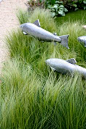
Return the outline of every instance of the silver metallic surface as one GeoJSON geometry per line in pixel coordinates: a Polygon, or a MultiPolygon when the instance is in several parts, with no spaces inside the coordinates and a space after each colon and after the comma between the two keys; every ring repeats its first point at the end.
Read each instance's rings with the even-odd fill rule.
{"type": "Polygon", "coordinates": [[[64,47],[69,48],[68,45],[68,39],[69,35],[58,36],[54,34],[53,34],[50,32],[40,27],[40,25],[39,20],[38,20],[37,20],[33,23],[25,23],[21,25],[20,26],[20,27],[24,34],[28,34],[37,38],[40,40],[44,41],[48,41],[53,42],[51,41],[56,42],[57,42],[61,43],[64,47]],[[37,21],[39,22],[37,24],[37,21]]]}
{"type": "Polygon", "coordinates": [[[78,41],[83,45],[84,45],[85,48],[86,46],[86,36],[80,36],[79,38],[78,36],[78,41]]]}
{"type": "Polygon", "coordinates": [[[46,62],[46,64],[50,66],[51,68],[52,69],[60,73],[64,74],[68,73],[71,74],[75,74],[73,73],[78,72],[80,74],[86,79],[86,69],[80,66],[73,64],[70,63],[65,60],[56,58],[50,58],[52,59],[47,59],[46,62]]]}

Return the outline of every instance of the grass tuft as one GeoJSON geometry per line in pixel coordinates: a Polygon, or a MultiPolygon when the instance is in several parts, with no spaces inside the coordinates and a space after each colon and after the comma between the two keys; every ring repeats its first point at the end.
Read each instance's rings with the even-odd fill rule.
{"type": "Polygon", "coordinates": [[[45,60],[49,58],[60,58],[66,60],[70,58],[75,58],[80,66],[85,67],[86,59],[85,54],[86,50],[77,40],[77,36],[85,35],[85,31],[81,27],[79,22],[66,22],[58,25],[51,17],[50,12],[46,10],[37,8],[31,15],[22,11],[19,11],[18,18],[21,24],[27,22],[33,22],[38,19],[40,20],[41,27],[51,32],[57,32],[58,35],[64,35],[69,34],[69,45],[70,49],[69,50],[60,45],[58,42],[56,46],[53,45],[53,42],[42,42],[35,38],[28,35],[23,35],[20,29],[12,32],[7,36],[6,35],[6,40],[10,54],[11,59],[5,64],[3,69],[3,73],[1,77],[0,90],[0,128],[3,129],[60,129],[86,129],[86,81],[82,80],[81,76],[77,74],[73,77],[66,75],[62,75],[52,71],[45,63],[45,60]]]}

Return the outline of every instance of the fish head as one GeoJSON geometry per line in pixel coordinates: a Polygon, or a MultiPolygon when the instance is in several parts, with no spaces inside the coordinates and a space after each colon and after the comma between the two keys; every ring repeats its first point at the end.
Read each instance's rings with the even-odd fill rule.
{"type": "Polygon", "coordinates": [[[54,59],[56,58],[52,58],[48,59],[45,61],[47,65],[54,68],[59,65],[59,59],[58,58],[54,59]]]}
{"type": "Polygon", "coordinates": [[[20,27],[23,32],[23,34],[28,35],[28,23],[23,23],[25,24],[21,24],[20,27]]]}
{"type": "Polygon", "coordinates": [[[51,58],[49,59],[48,59],[45,61],[48,66],[54,71],[56,71],[60,72],[64,69],[63,68],[62,62],[63,63],[61,59],[55,58],[51,58]]]}
{"type": "Polygon", "coordinates": [[[48,65],[52,64],[51,63],[51,59],[48,59],[44,62],[48,65]]]}
{"type": "Polygon", "coordinates": [[[50,65],[50,67],[53,71],[57,71],[56,70],[53,66],[52,68],[52,64],[51,59],[47,59],[45,62],[49,67],[50,65]]]}
{"type": "Polygon", "coordinates": [[[20,27],[23,32],[24,28],[25,24],[21,24],[20,27]]]}
{"type": "Polygon", "coordinates": [[[20,27],[24,32],[28,27],[28,24],[30,23],[23,23],[25,24],[21,24],[20,27]]]}

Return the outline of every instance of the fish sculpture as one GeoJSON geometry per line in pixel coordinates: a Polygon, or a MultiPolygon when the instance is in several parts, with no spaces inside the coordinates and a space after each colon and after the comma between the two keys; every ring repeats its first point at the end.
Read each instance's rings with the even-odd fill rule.
{"type": "Polygon", "coordinates": [[[71,75],[74,75],[75,72],[79,73],[81,75],[86,79],[86,68],[84,68],[80,66],[76,65],[76,60],[74,58],[68,59],[70,60],[66,60],[55,58],[49,58],[51,59],[47,59],[46,62],[47,65],[50,66],[51,69],[60,73],[65,74],[67,73],[71,75]]]}
{"type": "Polygon", "coordinates": [[[69,49],[68,44],[68,39],[69,35],[57,36],[54,32],[54,34],[40,27],[40,24],[39,19],[37,20],[33,23],[25,23],[20,25],[20,27],[23,32],[23,34],[28,35],[35,36],[33,37],[37,38],[42,41],[47,41],[52,42],[53,40],[54,43],[59,42],[60,43],[65,47],[69,49]]]}
{"type": "Polygon", "coordinates": [[[86,36],[80,36],[79,38],[78,36],[78,41],[83,45],[84,45],[85,48],[86,46],[86,36]]]}

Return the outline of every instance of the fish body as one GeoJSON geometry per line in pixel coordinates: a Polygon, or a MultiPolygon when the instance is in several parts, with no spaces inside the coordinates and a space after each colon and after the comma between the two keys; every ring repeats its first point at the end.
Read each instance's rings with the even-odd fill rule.
{"type": "Polygon", "coordinates": [[[86,79],[86,68],[84,68],[75,64],[76,63],[75,59],[66,60],[55,58],[50,58],[52,59],[47,59],[46,62],[46,64],[50,66],[52,70],[53,69],[55,71],[60,72],[58,73],[67,74],[65,73],[71,74],[75,74],[73,73],[78,72],[80,74],[86,79]],[[71,60],[74,60],[74,62],[71,62],[71,60]]]}
{"type": "Polygon", "coordinates": [[[20,25],[20,27],[24,34],[30,35],[35,37],[36,38],[40,39],[38,40],[53,42],[51,41],[56,42],[57,42],[61,43],[64,47],[69,48],[68,45],[68,39],[69,35],[58,36],[40,27],[39,19],[38,21],[37,19],[34,23],[25,23],[20,25]]]}
{"type": "Polygon", "coordinates": [[[48,41],[52,41],[61,42],[61,38],[60,38],[57,36],[56,36],[53,34],[45,30],[40,27],[36,26],[35,24],[29,23],[25,23],[20,26],[22,26],[22,30],[26,33],[38,38],[39,39],[45,41],[43,40],[48,41]]]}

